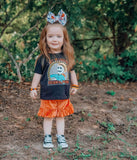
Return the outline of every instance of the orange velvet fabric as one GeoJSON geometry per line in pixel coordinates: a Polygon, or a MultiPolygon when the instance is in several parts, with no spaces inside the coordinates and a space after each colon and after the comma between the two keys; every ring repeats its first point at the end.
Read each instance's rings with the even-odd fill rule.
{"type": "Polygon", "coordinates": [[[69,99],[65,99],[67,100],[41,100],[41,103],[40,108],[38,112],[38,116],[45,117],[64,117],[74,113],[74,109],[72,104],[69,99]]]}

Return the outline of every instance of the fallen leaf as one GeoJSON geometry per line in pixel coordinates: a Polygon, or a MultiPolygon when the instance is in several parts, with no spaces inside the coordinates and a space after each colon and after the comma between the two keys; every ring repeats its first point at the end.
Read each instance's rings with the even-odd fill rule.
{"type": "Polygon", "coordinates": [[[91,126],[95,129],[97,129],[99,127],[96,125],[91,126]]]}
{"type": "Polygon", "coordinates": [[[121,95],[120,100],[124,100],[124,96],[122,96],[121,95]]]}
{"type": "Polygon", "coordinates": [[[133,98],[129,98],[129,101],[133,101],[133,98]]]}

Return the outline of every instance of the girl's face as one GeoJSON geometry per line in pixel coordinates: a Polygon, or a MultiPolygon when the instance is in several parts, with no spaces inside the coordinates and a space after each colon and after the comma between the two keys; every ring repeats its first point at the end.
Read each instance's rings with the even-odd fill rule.
{"type": "Polygon", "coordinates": [[[58,24],[54,24],[56,25],[50,25],[47,30],[47,44],[50,49],[50,52],[53,53],[57,53],[61,52],[61,49],[63,45],[64,36],[62,27],[58,24]]]}

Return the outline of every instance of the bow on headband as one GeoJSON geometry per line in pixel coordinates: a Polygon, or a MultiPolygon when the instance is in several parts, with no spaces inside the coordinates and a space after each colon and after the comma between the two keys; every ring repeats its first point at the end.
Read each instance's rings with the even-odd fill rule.
{"type": "Polygon", "coordinates": [[[56,16],[53,14],[55,13],[49,12],[47,16],[47,21],[52,24],[56,22],[57,21],[64,26],[65,25],[67,21],[67,17],[65,13],[66,12],[63,12],[62,8],[58,13],[58,15],[56,16]]]}

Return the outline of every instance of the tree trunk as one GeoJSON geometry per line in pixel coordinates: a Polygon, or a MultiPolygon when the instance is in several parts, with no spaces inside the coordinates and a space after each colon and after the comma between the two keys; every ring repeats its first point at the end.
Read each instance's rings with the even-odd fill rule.
{"type": "Polygon", "coordinates": [[[12,60],[15,65],[17,70],[17,75],[20,83],[21,81],[22,83],[22,77],[20,72],[20,68],[13,56],[11,52],[10,53],[9,49],[4,46],[0,43],[0,46],[7,52],[9,56],[12,60]]]}

